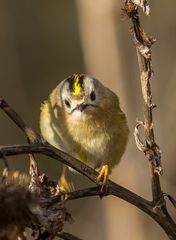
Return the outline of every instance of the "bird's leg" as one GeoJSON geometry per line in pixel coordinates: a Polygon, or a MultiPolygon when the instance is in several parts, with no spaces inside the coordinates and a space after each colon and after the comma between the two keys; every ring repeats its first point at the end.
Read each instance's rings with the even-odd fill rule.
{"type": "Polygon", "coordinates": [[[74,187],[72,183],[67,181],[66,176],[66,175],[68,171],[68,166],[64,164],[63,167],[62,173],[60,179],[59,178],[59,183],[61,190],[61,191],[65,192],[69,192],[74,191],[74,187]]]}
{"type": "Polygon", "coordinates": [[[103,165],[100,170],[99,173],[98,177],[97,178],[98,181],[102,183],[101,191],[103,191],[104,188],[108,180],[109,174],[109,167],[106,163],[106,165],[103,165]]]}

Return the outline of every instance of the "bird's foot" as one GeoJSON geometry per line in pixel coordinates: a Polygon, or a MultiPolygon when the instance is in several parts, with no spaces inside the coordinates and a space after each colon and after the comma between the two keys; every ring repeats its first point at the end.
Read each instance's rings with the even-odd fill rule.
{"type": "Polygon", "coordinates": [[[66,192],[71,192],[75,190],[74,186],[71,182],[67,181],[66,177],[64,177],[66,176],[62,174],[59,181],[59,184],[61,191],[66,192]]]}
{"type": "Polygon", "coordinates": [[[97,178],[98,182],[101,182],[102,184],[101,188],[101,192],[103,192],[103,191],[106,186],[107,180],[108,182],[109,172],[109,166],[107,165],[103,165],[101,169],[100,170],[99,174],[97,178]]]}

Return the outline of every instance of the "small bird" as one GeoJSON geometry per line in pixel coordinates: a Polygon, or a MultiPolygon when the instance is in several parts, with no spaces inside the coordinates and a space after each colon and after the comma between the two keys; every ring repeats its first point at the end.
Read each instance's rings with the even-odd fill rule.
{"type": "MultiPolygon", "coordinates": [[[[41,132],[45,140],[52,145],[76,158],[94,169],[99,171],[98,181],[102,183],[102,190],[108,179],[111,169],[118,164],[125,150],[127,143],[129,131],[125,115],[120,108],[119,100],[116,94],[106,87],[99,81],[92,77],[84,74],[73,74],[61,82],[51,93],[46,101],[41,105],[40,124],[41,132]]],[[[61,184],[65,190],[69,189],[64,173],[61,179],[61,184]]]]}

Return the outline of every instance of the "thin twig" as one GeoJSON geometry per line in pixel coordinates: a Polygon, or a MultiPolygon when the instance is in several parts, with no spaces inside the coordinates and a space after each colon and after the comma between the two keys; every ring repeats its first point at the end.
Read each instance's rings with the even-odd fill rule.
{"type": "MultiPolygon", "coordinates": [[[[12,156],[21,154],[36,153],[40,153],[55,159],[71,167],[80,173],[88,178],[99,186],[101,186],[97,179],[99,173],[90,167],[78,160],[56,148],[48,144],[31,144],[29,145],[18,145],[2,146],[0,147],[0,151],[1,153],[1,149],[5,155],[8,156],[12,156]]],[[[152,210],[152,204],[148,201],[127,189],[109,180],[108,179],[105,195],[109,195],[109,194],[120,197],[121,198],[129,202],[138,207],[142,210],[149,213],[149,209],[152,210]]],[[[97,194],[98,196],[99,194],[99,189],[97,194]]]]}
{"type": "MultiPolygon", "coordinates": [[[[26,125],[26,124],[23,120],[14,109],[12,109],[6,101],[1,97],[0,98],[0,107],[9,117],[22,131],[25,135],[26,136],[29,143],[40,143],[44,142],[44,139],[30,127],[26,125]]],[[[39,174],[39,172],[36,160],[35,161],[35,157],[33,154],[29,154],[30,163],[29,172],[31,172],[31,168],[32,170],[34,165],[35,165],[35,169],[38,174],[39,174]]],[[[5,161],[3,162],[8,164],[7,161],[6,162],[4,157],[3,159],[5,161]]]]}
{"type": "Polygon", "coordinates": [[[69,200],[78,199],[87,197],[98,196],[101,198],[105,196],[111,195],[109,191],[106,191],[102,193],[101,188],[101,186],[97,186],[95,187],[94,187],[78,190],[72,192],[64,193],[66,199],[69,200]]]}
{"type": "Polygon", "coordinates": [[[33,143],[37,143],[44,142],[43,138],[38,134],[30,127],[26,125],[26,124],[23,120],[17,113],[17,112],[13,110],[5,100],[1,97],[0,98],[0,107],[9,117],[22,131],[32,144],[33,143]]]}
{"type": "Polygon", "coordinates": [[[4,165],[4,166],[7,171],[9,171],[9,165],[7,160],[4,154],[2,153],[4,152],[1,152],[2,158],[4,165]]]}
{"type": "Polygon", "coordinates": [[[82,240],[82,239],[75,236],[69,233],[65,232],[60,232],[62,233],[58,233],[57,236],[58,237],[61,239],[66,240],[82,240]]]}

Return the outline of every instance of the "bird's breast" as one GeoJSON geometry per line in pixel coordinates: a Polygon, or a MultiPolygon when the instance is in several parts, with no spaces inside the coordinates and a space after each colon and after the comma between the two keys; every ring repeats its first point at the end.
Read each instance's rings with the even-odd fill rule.
{"type": "Polygon", "coordinates": [[[103,123],[94,119],[90,119],[86,121],[69,121],[68,128],[68,134],[73,137],[72,147],[73,145],[73,150],[77,155],[76,157],[80,159],[82,161],[95,168],[96,167],[101,164],[101,163],[105,157],[107,147],[109,144],[111,137],[108,131],[107,126],[103,123]]]}

